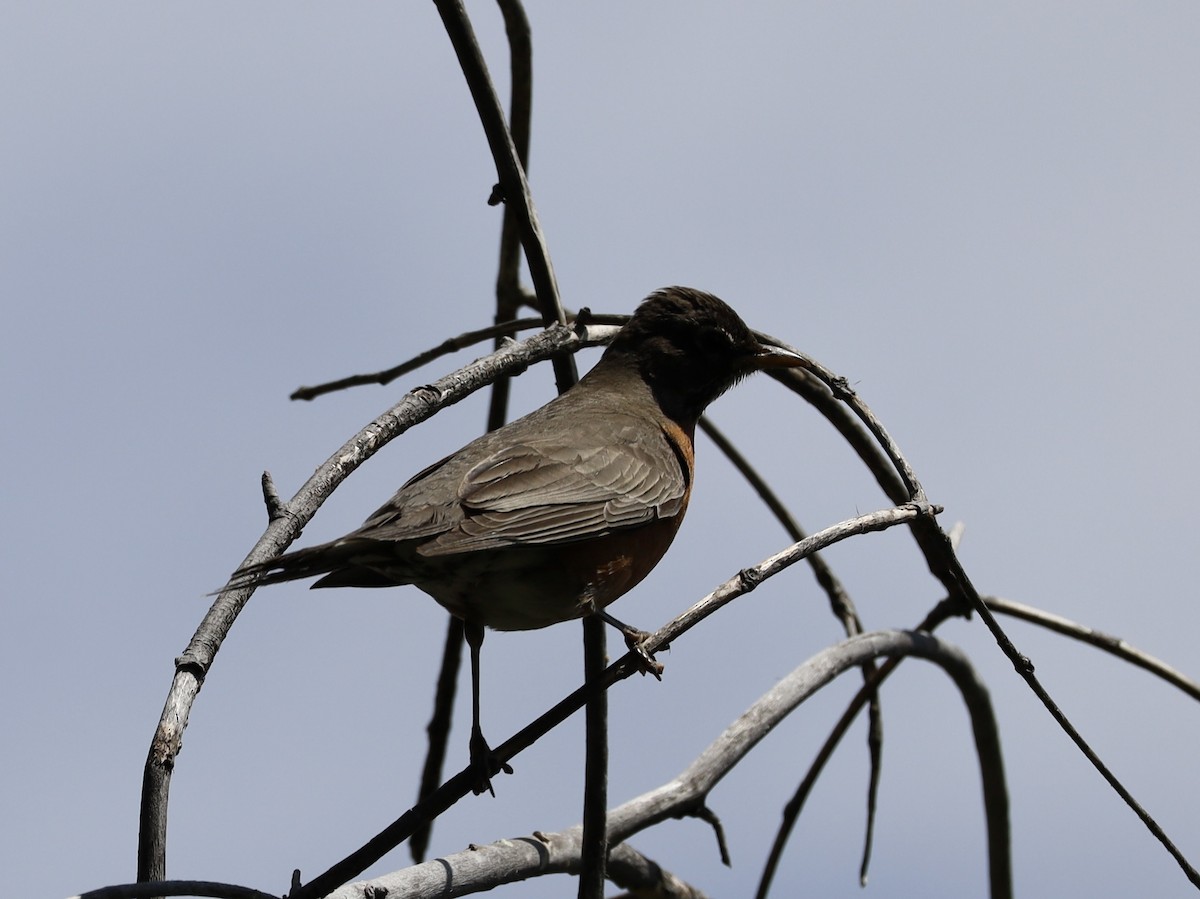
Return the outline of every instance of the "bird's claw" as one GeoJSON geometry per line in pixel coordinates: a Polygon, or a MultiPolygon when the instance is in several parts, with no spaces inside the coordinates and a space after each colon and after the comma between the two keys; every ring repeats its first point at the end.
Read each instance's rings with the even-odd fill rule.
{"type": "Polygon", "coordinates": [[[627,647],[636,658],[639,670],[643,675],[650,674],[660,681],[664,666],[660,663],[645,649],[643,644],[652,635],[647,632],[631,628],[623,628],[622,632],[627,647]]]}
{"type": "Polygon", "coordinates": [[[509,764],[498,759],[483,736],[480,730],[474,729],[470,739],[470,766],[475,780],[472,791],[476,796],[488,791],[495,798],[495,793],[490,779],[500,773],[513,774],[513,768],[509,764]]]}

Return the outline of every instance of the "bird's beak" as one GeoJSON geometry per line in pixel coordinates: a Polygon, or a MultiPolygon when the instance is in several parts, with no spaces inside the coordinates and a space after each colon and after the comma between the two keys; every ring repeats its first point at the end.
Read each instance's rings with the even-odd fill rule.
{"type": "Polygon", "coordinates": [[[753,358],[754,366],[758,369],[787,368],[803,366],[807,364],[807,360],[793,351],[763,344],[753,358]]]}

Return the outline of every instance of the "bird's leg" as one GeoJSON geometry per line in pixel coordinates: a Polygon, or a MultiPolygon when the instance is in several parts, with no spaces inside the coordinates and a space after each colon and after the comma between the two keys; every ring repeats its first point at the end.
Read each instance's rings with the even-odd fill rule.
{"type": "Polygon", "coordinates": [[[603,609],[598,608],[593,612],[604,621],[618,630],[622,634],[628,649],[636,655],[641,672],[651,674],[660,680],[664,666],[655,660],[652,655],[643,648],[642,644],[651,634],[635,628],[622,622],[603,609]]]}
{"type": "Polygon", "coordinates": [[[467,620],[464,624],[464,635],[469,648],[472,683],[472,726],[469,744],[471,766],[475,772],[477,782],[472,791],[477,795],[486,791],[495,796],[490,777],[501,772],[508,774],[514,773],[512,767],[505,763],[498,762],[483,735],[480,723],[480,652],[485,633],[483,625],[467,620]]]}

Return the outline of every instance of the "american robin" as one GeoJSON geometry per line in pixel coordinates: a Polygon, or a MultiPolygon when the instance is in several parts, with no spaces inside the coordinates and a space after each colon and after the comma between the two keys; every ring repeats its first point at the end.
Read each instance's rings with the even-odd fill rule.
{"type": "Polygon", "coordinates": [[[694,430],[703,409],[743,377],[760,368],[801,365],[800,356],[761,343],[731,308],[714,296],[691,288],[671,287],[653,293],[638,308],[590,372],[572,388],[535,411],[477,439],[414,476],[357,530],[332,542],[292,552],[234,573],[233,585],[270,584],[324,574],[312,587],[380,587],[414,584],[464,622],[472,666],[473,704],[471,756],[484,788],[495,768],[479,725],[479,654],[485,628],[524,631],[596,613],[630,633],[603,610],[644,578],[659,561],[675,537],[687,507],[694,479],[694,430]]]}

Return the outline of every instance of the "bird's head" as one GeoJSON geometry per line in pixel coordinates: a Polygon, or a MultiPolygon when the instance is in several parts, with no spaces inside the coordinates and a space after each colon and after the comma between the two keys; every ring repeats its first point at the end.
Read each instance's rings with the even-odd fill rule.
{"type": "Polygon", "coordinates": [[[665,412],[677,421],[694,424],[707,406],[746,375],[765,368],[803,365],[802,358],[789,351],[766,345],[759,341],[733,309],[713,295],[687,287],[667,287],[652,294],[644,300],[608,348],[603,359],[627,363],[632,360],[665,412]]]}

